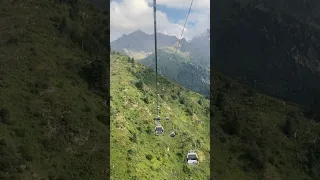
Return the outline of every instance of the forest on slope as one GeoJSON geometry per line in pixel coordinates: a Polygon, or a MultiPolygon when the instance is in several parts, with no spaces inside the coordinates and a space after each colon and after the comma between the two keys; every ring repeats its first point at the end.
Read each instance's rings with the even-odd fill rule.
{"type": "Polygon", "coordinates": [[[298,105],[270,97],[262,93],[247,86],[242,85],[231,79],[219,73],[215,73],[211,86],[211,102],[210,106],[211,112],[211,141],[212,145],[211,152],[211,164],[214,172],[213,176],[217,179],[270,179],[277,180],[288,179],[292,180],[307,179],[319,179],[320,175],[318,170],[320,167],[320,129],[319,122],[314,118],[309,116],[309,110],[298,105]]]}
{"type": "Polygon", "coordinates": [[[24,0],[0,1],[0,65],[0,179],[44,179],[51,180],[106,179],[108,168],[107,150],[109,145],[107,120],[109,109],[105,104],[109,89],[108,75],[109,43],[108,37],[109,31],[108,22],[109,16],[87,2],[82,0],[74,1],[24,0]]]}

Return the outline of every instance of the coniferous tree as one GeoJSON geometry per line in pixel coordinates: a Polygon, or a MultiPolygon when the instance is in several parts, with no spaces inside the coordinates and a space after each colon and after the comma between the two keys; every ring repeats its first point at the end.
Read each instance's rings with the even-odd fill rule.
{"type": "Polygon", "coordinates": [[[133,68],[134,66],[134,60],[133,56],[131,60],[132,66],[133,68]]]}

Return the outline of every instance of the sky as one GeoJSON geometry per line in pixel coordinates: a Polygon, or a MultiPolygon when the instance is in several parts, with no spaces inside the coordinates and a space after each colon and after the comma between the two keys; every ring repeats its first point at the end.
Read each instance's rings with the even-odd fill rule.
{"type": "MultiPolygon", "coordinates": [[[[111,42],[119,38],[124,34],[129,34],[137,30],[140,30],[148,34],[153,34],[154,30],[153,19],[153,0],[111,0],[110,9],[110,22],[111,26],[110,39],[111,42]]],[[[157,19],[157,32],[169,35],[173,35],[179,38],[181,38],[182,31],[191,2],[191,0],[157,0],[157,11],[156,15],[157,19]]],[[[210,29],[210,0],[194,0],[193,3],[184,32],[183,37],[189,40],[196,36],[200,35],[206,31],[206,29],[210,29]]]]}

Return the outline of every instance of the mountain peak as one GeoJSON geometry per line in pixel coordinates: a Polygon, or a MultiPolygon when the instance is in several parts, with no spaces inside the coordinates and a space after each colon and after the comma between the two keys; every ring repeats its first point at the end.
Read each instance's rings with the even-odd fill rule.
{"type": "Polygon", "coordinates": [[[129,34],[132,35],[137,35],[135,34],[142,35],[146,35],[146,33],[142,31],[140,29],[135,31],[129,34]]]}
{"type": "Polygon", "coordinates": [[[210,36],[210,29],[207,29],[207,30],[199,36],[203,37],[206,36],[210,36]]]}

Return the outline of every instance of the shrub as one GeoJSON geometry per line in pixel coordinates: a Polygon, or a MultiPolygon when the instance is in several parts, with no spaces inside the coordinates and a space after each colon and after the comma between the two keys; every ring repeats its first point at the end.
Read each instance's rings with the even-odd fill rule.
{"type": "Polygon", "coordinates": [[[148,127],[146,131],[148,133],[146,134],[150,134],[149,135],[153,133],[153,129],[152,131],[151,127],[148,127]]]}
{"type": "Polygon", "coordinates": [[[26,133],[26,129],[22,128],[15,128],[14,130],[16,135],[19,137],[23,137],[22,138],[24,137],[26,133]]]}
{"type": "Polygon", "coordinates": [[[225,123],[223,125],[223,130],[227,133],[231,135],[234,135],[239,136],[241,131],[241,124],[238,116],[234,115],[233,115],[229,112],[227,112],[223,114],[227,117],[225,117],[225,123]]]}
{"type": "Polygon", "coordinates": [[[188,106],[187,105],[185,112],[188,113],[186,114],[190,116],[193,115],[193,111],[192,107],[188,106]]]}
{"type": "Polygon", "coordinates": [[[135,82],[135,85],[138,89],[143,90],[144,85],[142,81],[141,80],[137,80],[139,81],[135,82]]]}
{"type": "Polygon", "coordinates": [[[19,154],[20,152],[22,156],[25,160],[29,161],[32,161],[33,159],[33,157],[30,149],[27,145],[23,145],[19,147],[19,154]]]}
{"type": "Polygon", "coordinates": [[[225,98],[224,94],[220,93],[218,93],[215,104],[216,104],[219,109],[223,111],[225,108],[224,109],[225,98]]]}
{"type": "Polygon", "coordinates": [[[165,100],[165,96],[162,94],[160,94],[161,99],[165,100]]]}
{"type": "Polygon", "coordinates": [[[137,143],[137,138],[136,133],[132,133],[134,134],[130,137],[129,138],[130,141],[134,143],[137,143]]]}
{"type": "Polygon", "coordinates": [[[8,109],[6,108],[1,108],[0,111],[0,119],[2,123],[8,124],[10,119],[10,114],[8,109]]]}
{"type": "Polygon", "coordinates": [[[221,143],[225,143],[227,139],[224,137],[220,137],[219,139],[221,143]]]}
{"type": "Polygon", "coordinates": [[[6,43],[7,44],[17,44],[19,40],[18,37],[12,36],[10,36],[6,43]]]}
{"type": "Polygon", "coordinates": [[[143,98],[143,101],[147,104],[149,104],[149,100],[148,96],[147,96],[143,98]]]}
{"type": "Polygon", "coordinates": [[[108,115],[105,113],[101,114],[100,114],[95,117],[102,123],[106,125],[108,122],[108,115]]]}
{"type": "Polygon", "coordinates": [[[177,96],[173,94],[171,96],[173,100],[176,100],[177,98],[177,96]]]}
{"type": "Polygon", "coordinates": [[[154,157],[150,154],[146,155],[146,157],[148,160],[152,160],[153,158],[154,157]]]}
{"type": "Polygon", "coordinates": [[[294,130],[293,123],[291,119],[287,119],[285,122],[284,126],[283,127],[283,131],[288,137],[292,137],[294,134],[294,130]]]}
{"type": "Polygon", "coordinates": [[[127,151],[128,153],[128,154],[132,155],[136,153],[137,152],[133,149],[131,149],[127,151]]]}
{"type": "Polygon", "coordinates": [[[245,153],[244,157],[252,163],[251,166],[251,168],[258,170],[260,170],[264,168],[266,164],[266,157],[262,151],[256,146],[251,147],[247,148],[245,153]]]}
{"type": "Polygon", "coordinates": [[[191,171],[190,167],[188,167],[188,166],[184,164],[183,167],[183,172],[187,174],[189,174],[191,171]]]}
{"type": "MultiPolygon", "coordinates": [[[[0,147],[5,147],[7,146],[7,143],[5,139],[0,139],[0,147]]],[[[1,148],[0,149],[1,151],[1,148]]]]}
{"type": "Polygon", "coordinates": [[[180,105],[181,104],[185,104],[186,101],[184,97],[181,97],[179,100],[180,105]]]}
{"type": "Polygon", "coordinates": [[[104,59],[100,57],[96,57],[94,61],[92,62],[90,67],[84,67],[83,70],[83,74],[84,76],[91,88],[95,88],[99,90],[105,91],[109,88],[107,88],[108,84],[107,80],[109,75],[108,69],[108,65],[105,59],[104,59]]]}

